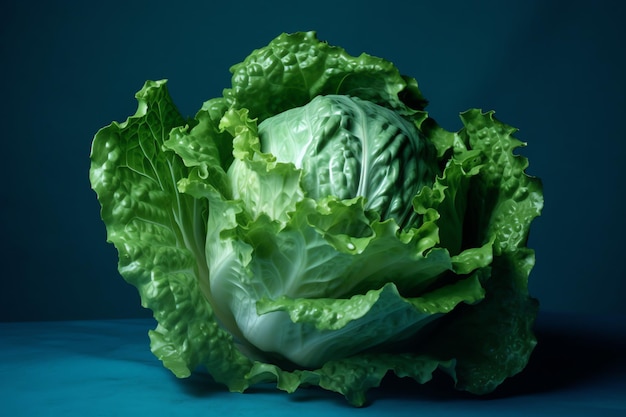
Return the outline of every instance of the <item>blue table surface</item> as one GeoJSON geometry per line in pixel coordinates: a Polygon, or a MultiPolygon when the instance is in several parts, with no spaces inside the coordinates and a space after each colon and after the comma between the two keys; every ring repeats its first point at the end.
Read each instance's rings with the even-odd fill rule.
{"type": "Polygon", "coordinates": [[[395,378],[387,378],[381,387],[370,391],[368,406],[356,409],[348,405],[342,396],[315,388],[302,389],[293,394],[287,394],[268,385],[258,386],[244,394],[230,393],[201,372],[187,379],[177,379],[150,353],[147,331],[155,326],[153,321],[142,319],[52,322],[0,323],[0,415],[5,416],[208,416],[294,416],[378,416],[382,415],[461,416],[626,416],[626,317],[587,316],[541,312],[536,328],[539,343],[526,370],[503,384],[493,395],[477,397],[453,391],[445,375],[423,385],[395,378]]]}

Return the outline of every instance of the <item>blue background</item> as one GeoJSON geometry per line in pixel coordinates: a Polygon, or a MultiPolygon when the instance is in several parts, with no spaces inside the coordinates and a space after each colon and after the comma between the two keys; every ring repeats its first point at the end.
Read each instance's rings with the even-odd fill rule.
{"type": "Polygon", "coordinates": [[[193,115],[205,99],[217,96],[231,83],[228,68],[284,31],[316,30],[320,38],[355,55],[365,52],[391,60],[406,74],[416,78],[424,95],[430,100],[429,111],[446,129],[459,129],[458,113],[471,107],[496,110],[499,119],[520,129],[516,137],[529,143],[521,152],[530,159],[529,173],[543,178],[546,202],[543,216],[534,222],[529,245],[537,250],[537,265],[531,274],[530,289],[546,310],[586,313],[626,313],[623,233],[626,229],[623,211],[625,137],[623,124],[626,102],[624,3],[605,1],[477,1],[401,1],[391,2],[323,0],[302,4],[291,1],[255,2],[117,1],[102,2],[4,2],[0,19],[1,156],[0,231],[2,267],[0,294],[0,321],[147,317],[135,289],[125,283],[116,271],[117,256],[113,247],[105,243],[105,229],[99,217],[99,206],[88,182],[90,141],[97,130],[113,120],[122,121],[135,112],[134,94],[147,79],[169,78],[169,90],[184,115],[193,115]]]}

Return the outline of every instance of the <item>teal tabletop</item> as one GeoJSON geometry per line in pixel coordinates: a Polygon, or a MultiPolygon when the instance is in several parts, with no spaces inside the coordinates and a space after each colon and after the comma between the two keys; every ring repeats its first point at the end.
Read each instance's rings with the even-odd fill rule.
{"type": "Polygon", "coordinates": [[[149,319],[0,323],[0,416],[21,416],[218,416],[379,416],[391,413],[396,416],[626,416],[626,317],[594,317],[542,312],[537,323],[538,345],[526,370],[503,384],[495,393],[485,397],[476,397],[454,391],[444,374],[424,385],[392,378],[385,379],[380,387],[369,391],[369,403],[363,408],[353,408],[340,395],[311,388],[287,394],[270,385],[261,385],[242,394],[229,392],[201,371],[186,379],[177,379],[150,353],[147,332],[155,324],[149,319]]]}

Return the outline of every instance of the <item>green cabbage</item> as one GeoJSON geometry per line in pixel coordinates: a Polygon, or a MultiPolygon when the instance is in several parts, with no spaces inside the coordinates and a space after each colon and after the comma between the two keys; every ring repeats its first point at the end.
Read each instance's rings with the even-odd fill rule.
{"type": "Polygon", "coordinates": [[[271,382],[291,393],[300,386],[315,385],[341,393],[354,405],[364,405],[366,390],[378,386],[388,371],[426,383],[438,368],[451,375],[456,388],[479,394],[493,391],[503,380],[523,370],[536,343],[532,330],[538,303],[528,293],[527,280],[534,263],[534,253],[526,245],[531,220],[540,214],[543,203],[541,181],[524,173],[528,160],[512,152],[523,144],[512,136],[516,130],[496,120],[493,114],[473,109],[460,114],[464,127],[456,133],[445,131],[423,110],[426,104],[414,79],[402,76],[390,62],[364,54],[356,58],[317,39],[315,33],[283,34],[232,68],[232,85],[221,97],[208,100],[191,120],[180,115],[168,94],[165,81],[149,81],[136,95],[139,105],[135,115],[99,130],[92,143],[90,180],[100,202],[108,240],[118,249],[120,274],[140,291],[142,306],[152,310],[159,325],[150,334],[152,352],[178,377],[188,377],[199,365],[232,391],[243,391],[253,384],[271,382]]]}

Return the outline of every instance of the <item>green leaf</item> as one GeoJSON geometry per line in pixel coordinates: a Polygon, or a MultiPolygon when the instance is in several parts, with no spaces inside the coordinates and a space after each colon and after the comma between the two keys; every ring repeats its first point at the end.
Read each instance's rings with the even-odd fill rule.
{"type": "Polygon", "coordinates": [[[275,365],[260,363],[256,363],[248,375],[251,383],[272,382],[277,382],[277,387],[291,394],[301,386],[317,385],[325,389],[342,394],[349,403],[357,407],[364,406],[367,401],[366,394],[371,388],[378,387],[389,372],[393,372],[400,377],[408,377],[422,384],[431,380],[434,372],[438,369],[448,371],[453,365],[453,361],[443,361],[424,354],[395,352],[397,353],[379,353],[361,354],[338,360],[332,360],[325,363],[321,368],[313,370],[304,370],[286,371],[275,365]]]}
{"type": "MultiPolygon", "coordinates": [[[[516,155],[512,152],[523,143],[512,137],[515,129],[496,120],[492,113],[483,113],[478,110],[471,110],[461,114],[465,127],[456,135],[462,142],[454,141],[454,160],[468,161],[464,171],[472,170],[463,220],[463,246],[485,244],[484,248],[493,246],[490,267],[482,270],[482,281],[486,291],[486,299],[477,305],[461,307],[442,320],[438,332],[434,334],[427,351],[441,360],[453,360],[457,365],[448,371],[456,378],[458,388],[478,394],[490,393],[505,379],[521,371],[525,366],[536,343],[532,330],[538,307],[537,301],[528,295],[528,278],[535,261],[533,251],[525,247],[531,221],[540,214],[543,204],[541,181],[524,173],[529,163],[525,158],[516,155]]],[[[477,248],[465,251],[479,255],[481,250],[477,248]]],[[[460,273],[464,269],[456,267],[460,273]]]]}
{"type": "Polygon", "coordinates": [[[139,290],[143,306],[152,310],[158,323],[157,328],[150,332],[152,352],[178,377],[186,377],[200,364],[207,367],[216,380],[224,383],[234,390],[243,390],[247,386],[244,377],[252,363],[236,349],[231,336],[218,325],[207,297],[208,272],[204,252],[207,225],[200,214],[207,210],[206,202],[178,192],[176,181],[188,175],[188,169],[174,152],[168,151],[163,147],[172,129],[186,124],[169,97],[164,81],[149,82],[137,93],[138,111],[123,123],[113,123],[97,132],[92,145],[90,179],[102,207],[102,217],[106,225],[108,240],[117,248],[119,255],[119,271],[125,279],[139,290]]]}
{"type": "Polygon", "coordinates": [[[457,388],[476,394],[485,394],[493,391],[506,379],[522,371],[526,365],[536,344],[533,328],[539,306],[536,300],[528,296],[527,287],[528,274],[534,262],[533,252],[527,249],[495,257],[490,277],[485,280],[486,297],[482,302],[471,306],[465,306],[444,319],[437,333],[434,334],[425,350],[440,360],[453,360],[456,365],[447,371],[455,378],[457,388]]]}
{"type": "Polygon", "coordinates": [[[233,107],[249,109],[251,118],[258,118],[259,122],[289,109],[305,105],[315,96],[333,94],[355,96],[390,108],[401,114],[414,114],[423,109],[426,103],[414,79],[402,76],[393,64],[383,59],[364,54],[357,57],[350,56],[344,49],[321,42],[317,38],[315,32],[297,33],[280,35],[266,46],[253,52],[241,63],[232,66],[232,88],[224,90],[224,97],[233,102],[233,107]]]}
{"type": "Polygon", "coordinates": [[[461,118],[465,126],[459,133],[469,148],[481,151],[484,167],[470,186],[472,191],[468,205],[472,208],[469,214],[473,220],[467,233],[476,236],[474,243],[478,244],[495,237],[494,249],[496,254],[513,251],[520,247],[525,246],[532,220],[540,214],[543,207],[543,194],[541,181],[537,178],[524,173],[529,161],[524,157],[516,155],[512,151],[525,144],[511,136],[517,130],[495,119],[493,112],[482,113],[474,108],[462,114],[461,118]]]}

